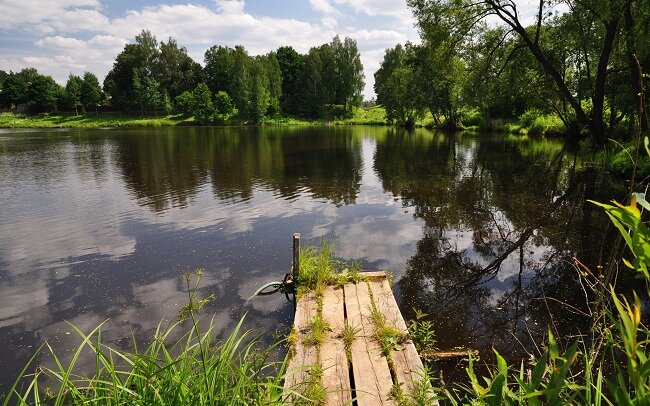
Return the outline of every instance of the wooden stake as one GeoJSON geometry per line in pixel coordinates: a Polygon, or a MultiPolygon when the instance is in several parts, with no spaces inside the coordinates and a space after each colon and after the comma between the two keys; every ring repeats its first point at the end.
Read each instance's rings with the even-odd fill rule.
{"type": "Polygon", "coordinates": [[[300,276],[300,243],[301,233],[293,233],[293,252],[292,269],[293,277],[294,281],[298,281],[300,276]]]}

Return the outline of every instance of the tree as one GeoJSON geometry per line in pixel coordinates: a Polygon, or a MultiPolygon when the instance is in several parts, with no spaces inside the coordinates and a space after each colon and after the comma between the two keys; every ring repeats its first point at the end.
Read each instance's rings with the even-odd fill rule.
{"type": "Polygon", "coordinates": [[[215,112],[210,90],[205,83],[200,83],[193,92],[194,116],[197,122],[203,125],[211,123],[213,121],[215,112]]]}
{"type": "Polygon", "coordinates": [[[265,117],[269,107],[270,96],[269,87],[269,80],[265,65],[265,61],[263,57],[257,57],[253,62],[251,68],[250,105],[248,117],[253,123],[261,123],[265,117]]]}
{"type": "Polygon", "coordinates": [[[251,97],[251,67],[252,61],[250,57],[243,46],[236,46],[233,55],[233,70],[231,88],[228,92],[234,100],[236,107],[240,112],[246,114],[249,118],[251,115],[249,102],[251,97]]]}
{"type": "Polygon", "coordinates": [[[9,75],[8,73],[3,70],[0,70],[0,89],[4,88],[3,87],[3,84],[5,80],[6,80],[9,75]]]}
{"type": "Polygon", "coordinates": [[[364,85],[364,81],[363,66],[360,59],[360,55],[356,41],[346,36],[342,43],[337,35],[330,44],[333,53],[336,76],[336,82],[335,103],[344,105],[347,112],[351,111],[352,107],[358,107],[362,100],[362,93],[364,85]]]}
{"type": "Polygon", "coordinates": [[[514,37],[521,41],[521,47],[529,51],[538,63],[546,76],[551,79],[561,96],[571,107],[578,122],[583,126],[589,129],[594,143],[603,145],[607,136],[607,125],[604,120],[610,60],[619,36],[624,2],[631,3],[636,0],[613,1],[589,0],[566,1],[570,15],[581,16],[579,32],[579,60],[568,68],[566,64],[574,61],[554,57],[553,42],[546,41],[544,34],[548,26],[556,21],[548,11],[554,3],[544,0],[539,1],[535,25],[526,28],[522,23],[516,3],[512,0],[483,0],[479,1],[465,0],[454,1],[444,0],[407,0],[408,5],[413,9],[419,27],[424,37],[440,18],[452,23],[447,25],[453,28],[455,35],[461,37],[470,36],[479,23],[488,18],[493,18],[502,23],[506,29],[502,38],[495,47],[501,47],[509,37],[514,37]],[[589,88],[588,96],[592,108],[586,109],[578,94],[571,89],[573,75],[567,75],[567,68],[574,69],[579,65],[584,67],[589,71],[587,84],[589,88]]]}
{"type": "Polygon", "coordinates": [[[142,114],[148,112],[155,111],[162,108],[163,97],[159,89],[159,83],[149,74],[143,69],[139,68],[134,70],[133,83],[133,89],[135,97],[141,109],[142,114]]]}
{"type": "Polygon", "coordinates": [[[155,80],[156,65],[159,60],[159,56],[158,43],[156,39],[149,31],[143,30],[140,34],[136,36],[134,44],[126,44],[122,52],[116,58],[112,68],[107,75],[104,82],[104,90],[109,96],[111,104],[115,107],[124,110],[129,110],[138,107],[142,110],[144,106],[134,90],[135,82],[134,77],[136,70],[139,71],[139,86],[143,85],[142,81],[145,76],[150,79],[155,80]]]}
{"type": "Polygon", "coordinates": [[[83,78],[81,85],[80,92],[80,100],[84,107],[88,108],[93,106],[97,114],[97,108],[101,102],[103,98],[103,94],[98,80],[94,74],[90,72],[85,72],[83,78]]]}
{"type": "Polygon", "coordinates": [[[109,97],[111,105],[116,108],[127,111],[137,106],[136,98],[133,91],[133,80],[134,70],[140,67],[141,63],[138,58],[137,45],[133,44],[126,44],[124,49],[116,58],[112,68],[105,78],[103,87],[104,91],[109,97]]]}
{"type": "Polygon", "coordinates": [[[277,57],[275,53],[271,52],[263,58],[268,79],[269,101],[268,114],[273,117],[281,112],[280,101],[282,94],[282,75],[277,57]]]}
{"type": "Polygon", "coordinates": [[[74,110],[76,115],[78,115],[78,108],[83,106],[81,99],[82,79],[78,76],[70,74],[67,82],[65,88],[65,99],[68,107],[74,110]]]}
{"type": "Polygon", "coordinates": [[[204,71],[207,85],[212,92],[225,91],[231,94],[234,89],[233,81],[234,67],[234,49],[216,45],[209,48],[205,53],[204,61],[205,65],[204,71]]]}
{"type": "MultiPolygon", "coordinates": [[[[422,81],[414,70],[417,69],[414,62],[414,57],[408,58],[405,48],[399,44],[394,48],[386,50],[384,58],[379,69],[375,74],[375,90],[378,102],[385,107],[388,121],[407,127],[413,127],[417,118],[422,115],[424,105],[417,95],[422,85],[422,81]]],[[[413,47],[407,43],[408,48],[412,51],[413,47]]]]}
{"type": "Polygon", "coordinates": [[[8,108],[16,107],[19,104],[23,104],[28,102],[27,90],[30,84],[39,74],[35,68],[26,68],[16,73],[10,72],[2,84],[2,92],[0,92],[0,106],[8,108]]]}
{"type": "Polygon", "coordinates": [[[154,65],[155,71],[155,75],[163,93],[168,95],[168,98],[174,99],[184,91],[192,91],[202,80],[202,67],[189,56],[185,47],[179,47],[176,41],[170,37],[167,42],[161,42],[159,46],[159,51],[158,58],[154,65]]]}
{"type": "Polygon", "coordinates": [[[195,106],[193,92],[189,91],[185,91],[175,98],[176,111],[182,114],[187,117],[193,116],[194,104],[195,106]]]}
{"type": "Polygon", "coordinates": [[[236,114],[236,110],[230,97],[225,91],[220,91],[215,94],[214,100],[215,117],[218,121],[224,123],[232,116],[236,114]]]}
{"type": "Polygon", "coordinates": [[[281,74],[281,88],[280,107],[285,113],[292,114],[297,114],[298,110],[298,106],[297,95],[299,91],[298,82],[303,62],[303,57],[293,48],[289,46],[284,46],[277,49],[276,56],[281,74]]]}
{"type": "Polygon", "coordinates": [[[51,76],[37,75],[29,84],[26,96],[31,110],[35,112],[51,112],[57,109],[57,101],[59,93],[59,86],[51,76]]]}
{"type": "Polygon", "coordinates": [[[322,66],[319,48],[311,48],[307,55],[303,56],[303,64],[298,81],[298,88],[301,92],[296,95],[299,115],[306,117],[317,118],[322,114],[325,97],[325,87],[322,78],[322,66]]]}

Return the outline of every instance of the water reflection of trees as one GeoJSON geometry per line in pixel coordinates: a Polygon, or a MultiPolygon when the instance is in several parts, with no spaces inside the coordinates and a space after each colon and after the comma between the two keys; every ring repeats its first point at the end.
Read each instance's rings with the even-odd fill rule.
{"type": "Polygon", "coordinates": [[[595,171],[579,168],[576,152],[567,146],[551,141],[516,139],[456,139],[452,136],[396,132],[378,143],[375,158],[375,169],[385,189],[402,197],[404,204],[415,207],[415,216],[424,221],[423,237],[417,244],[417,251],[409,261],[404,276],[399,282],[404,310],[418,308],[434,316],[441,347],[459,343],[459,337],[488,353],[492,346],[513,357],[525,346],[531,349],[531,337],[537,341],[551,323],[564,334],[587,330],[589,319],[583,313],[587,300],[571,263],[574,256],[596,267],[607,220],[584,201],[588,198],[605,200],[613,196],[595,171]],[[597,190],[605,195],[594,195],[597,190]]]}
{"type": "Polygon", "coordinates": [[[251,198],[256,187],[271,189],[285,198],[291,198],[306,191],[316,198],[324,198],[336,204],[349,204],[354,202],[359,191],[361,163],[360,142],[351,129],[303,129],[299,130],[279,129],[188,128],[184,129],[161,129],[154,136],[137,134],[116,139],[117,148],[116,161],[122,171],[125,181],[138,200],[155,211],[162,211],[171,206],[186,206],[190,200],[196,196],[202,185],[211,184],[215,198],[228,201],[244,201],[251,198]]]}

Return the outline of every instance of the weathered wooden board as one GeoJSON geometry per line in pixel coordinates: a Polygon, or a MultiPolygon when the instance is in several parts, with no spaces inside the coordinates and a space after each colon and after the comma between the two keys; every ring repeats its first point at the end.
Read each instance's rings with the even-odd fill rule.
{"type": "Polygon", "coordinates": [[[359,406],[370,405],[396,405],[396,400],[390,395],[395,383],[400,386],[405,395],[413,394],[417,383],[422,379],[423,365],[413,343],[409,340],[392,350],[390,356],[393,368],[392,374],[387,358],[383,355],[375,334],[375,328],[371,316],[373,307],[382,314],[387,324],[407,334],[407,329],[384,272],[363,272],[367,281],[356,283],[348,283],[343,287],[329,287],[325,290],[321,315],[330,328],[323,343],[318,347],[305,345],[304,339],[311,329],[311,320],[319,313],[316,297],[309,293],[302,296],[298,302],[293,330],[298,336],[287,370],[285,385],[286,403],[293,403],[292,391],[301,393],[312,379],[311,370],[315,364],[323,368],[321,382],[327,394],[326,405],[351,405],[354,399],[359,406]],[[351,343],[350,360],[346,354],[344,340],[344,329],[346,321],[355,331],[355,340],[351,343]]]}
{"type": "Polygon", "coordinates": [[[337,406],[352,403],[352,390],[350,385],[348,360],[346,354],[343,338],[344,324],[344,292],[342,288],[335,288],[331,286],[326,288],[323,299],[322,318],[330,327],[325,340],[321,345],[320,350],[320,361],[323,368],[322,379],[323,386],[327,394],[326,405],[337,406]]]}
{"type": "Polygon", "coordinates": [[[387,360],[381,353],[381,348],[373,336],[374,328],[370,316],[372,304],[367,283],[363,282],[358,284],[345,284],[346,309],[349,320],[359,331],[351,346],[352,368],[354,379],[357,402],[358,406],[369,405],[392,405],[397,403],[389,396],[393,384],[387,360]]]}
{"type": "MultiPolygon", "coordinates": [[[[398,385],[400,385],[404,394],[408,395],[415,394],[417,385],[424,379],[424,370],[422,362],[412,341],[409,339],[391,351],[391,358],[393,365],[393,371],[398,385]]],[[[367,282],[372,292],[376,308],[379,312],[383,314],[387,325],[394,327],[403,333],[408,335],[408,330],[386,278],[367,282]]],[[[428,391],[432,395],[432,388],[428,391]]]]}
{"type": "Polygon", "coordinates": [[[318,307],[315,296],[311,293],[306,293],[298,300],[293,328],[298,338],[293,348],[293,354],[288,364],[287,369],[284,386],[284,391],[287,396],[287,403],[291,403],[293,399],[292,392],[302,393],[310,380],[313,367],[318,365],[318,358],[317,347],[310,345],[306,345],[303,341],[305,336],[311,328],[311,321],[317,314],[318,307]]]}

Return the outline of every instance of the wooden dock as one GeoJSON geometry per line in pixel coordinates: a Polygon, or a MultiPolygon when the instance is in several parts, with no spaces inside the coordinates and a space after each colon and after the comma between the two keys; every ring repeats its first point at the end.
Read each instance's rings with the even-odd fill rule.
{"type": "Polygon", "coordinates": [[[342,287],[328,286],[320,299],[310,292],[302,295],[298,300],[292,334],[291,358],[288,364],[284,387],[286,403],[293,404],[310,403],[304,398],[312,398],[314,393],[325,391],[325,405],[350,405],[354,402],[358,405],[398,405],[398,396],[408,400],[418,391],[432,394],[428,381],[423,379],[423,365],[412,341],[408,338],[406,325],[399,310],[388,281],[384,272],[362,272],[365,280],[355,283],[349,282],[342,287]],[[382,348],[378,339],[377,319],[379,313],[385,325],[400,333],[401,339],[393,345],[382,348]],[[315,343],[313,331],[319,317],[324,323],[324,334],[320,342],[315,343]]]}

